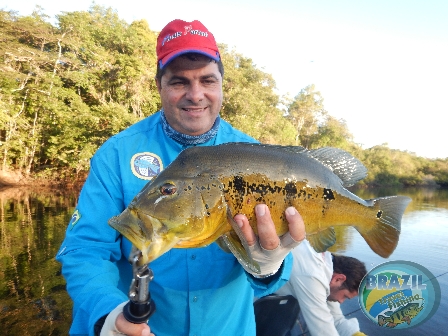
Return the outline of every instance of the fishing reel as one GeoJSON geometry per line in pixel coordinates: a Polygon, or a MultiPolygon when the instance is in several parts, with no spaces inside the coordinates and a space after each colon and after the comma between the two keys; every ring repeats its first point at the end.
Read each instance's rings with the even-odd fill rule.
{"type": "Polygon", "coordinates": [[[128,296],[130,301],[123,307],[123,314],[126,320],[132,323],[146,323],[154,312],[156,308],[154,301],[152,301],[149,291],[149,284],[152,280],[154,276],[152,270],[147,266],[149,265],[138,266],[138,261],[141,255],[140,251],[133,248],[133,252],[131,252],[130,260],[133,270],[133,279],[131,283],[128,296]]]}

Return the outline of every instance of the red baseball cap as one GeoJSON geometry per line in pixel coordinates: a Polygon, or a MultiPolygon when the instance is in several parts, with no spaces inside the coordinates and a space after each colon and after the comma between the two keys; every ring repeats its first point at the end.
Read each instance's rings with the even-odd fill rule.
{"type": "Polygon", "coordinates": [[[160,69],[162,69],[175,58],[183,54],[192,52],[202,54],[216,61],[220,60],[219,50],[212,34],[200,21],[196,20],[191,22],[187,22],[182,20],[176,19],[167,24],[160,33],[157,39],[157,44],[156,51],[160,69]]]}

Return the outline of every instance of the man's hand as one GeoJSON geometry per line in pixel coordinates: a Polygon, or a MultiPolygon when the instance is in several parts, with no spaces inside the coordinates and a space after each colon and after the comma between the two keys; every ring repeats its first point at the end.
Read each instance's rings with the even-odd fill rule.
{"type": "Polygon", "coordinates": [[[116,307],[107,317],[103,326],[101,330],[100,336],[117,336],[121,335],[136,336],[156,336],[150,331],[150,327],[146,323],[142,323],[138,324],[132,323],[126,320],[122,312],[124,307],[127,302],[124,302],[116,307]]]}
{"type": "Polygon", "coordinates": [[[234,218],[235,222],[239,225],[246,239],[252,254],[253,259],[259,263],[262,273],[258,275],[248,271],[255,276],[264,277],[275,274],[282,264],[283,260],[290,250],[300,244],[305,239],[305,228],[303,220],[301,216],[294,207],[287,208],[285,212],[286,218],[289,224],[289,231],[280,237],[277,235],[275,227],[270,214],[269,208],[263,204],[258,204],[255,208],[257,220],[258,237],[253,231],[246,216],[238,213],[234,218]]]}
{"type": "Polygon", "coordinates": [[[145,323],[135,324],[130,322],[125,319],[122,313],[120,314],[119,314],[116,320],[116,328],[123,334],[130,336],[155,336],[150,330],[149,326],[145,323]]]}

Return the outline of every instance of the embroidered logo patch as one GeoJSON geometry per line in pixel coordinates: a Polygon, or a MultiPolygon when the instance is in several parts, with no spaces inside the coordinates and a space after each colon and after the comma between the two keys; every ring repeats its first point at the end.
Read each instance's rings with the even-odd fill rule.
{"type": "Polygon", "coordinates": [[[162,160],[155,154],[147,152],[142,153],[138,153],[133,156],[130,163],[133,174],[137,177],[141,179],[147,180],[151,180],[154,176],[158,175],[163,168],[162,160]]]}
{"type": "Polygon", "coordinates": [[[81,218],[81,215],[77,209],[76,209],[71,218],[69,224],[70,230],[74,229],[73,228],[81,218]]]}

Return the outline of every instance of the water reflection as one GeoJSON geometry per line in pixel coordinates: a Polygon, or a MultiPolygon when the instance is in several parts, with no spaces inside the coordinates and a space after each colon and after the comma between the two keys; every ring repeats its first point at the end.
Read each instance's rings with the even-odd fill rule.
{"type": "Polygon", "coordinates": [[[65,290],[65,283],[60,271],[60,264],[55,261],[54,257],[63,239],[66,226],[76,203],[77,191],[51,191],[20,189],[2,189],[0,193],[0,239],[1,243],[0,256],[0,324],[7,335],[66,335],[70,324],[72,303],[65,290]]]}
{"type": "MultiPolygon", "coordinates": [[[[49,190],[5,189],[0,191],[0,239],[1,243],[0,256],[0,324],[7,335],[67,335],[71,320],[71,311],[72,303],[65,290],[65,282],[60,272],[60,264],[55,261],[54,257],[64,237],[66,227],[76,204],[78,190],[49,190]]],[[[446,318],[442,316],[448,307],[448,300],[446,292],[448,285],[448,267],[446,263],[448,256],[448,190],[430,189],[390,189],[360,190],[352,189],[353,192],[362,198],[367,199],[398,194],[408,196],[413,200],[408,207],[403,218],[400,240],[397,248],[389,258],[385,259],[372,252],[358,232],[352,227],[336,227],[337,241],[331,251],[356,257],[364,261],[369,269],[388,260],[410,260],[424,265],[437,277],[442,288],[442,302],[437,313],[430,322],[416,328],[402,331],[381,329],[363,316],[356,299],[346,301],[343,311],[359,318],[362,330],[370,335],[380,334],[407,335],[436,334],[446,323],[446,318]]]]}
{"type": "Polygon", "coordinates": [[[441,301],[437,312],[430,320],[414,328],[398,330],[380,327],[367,320],[360,309],[357,300],[347,300],[342,307],[344,313],[351,313],[350,315],[358,318],[362,331],[369,335],[438,335],[447,326],[446,313],[448,306],[448,297],[446,291],[448,287],[448,265],[446,261],[448,257],[448,208],[448,190],[434,189],[409,189],[399,190],[384,189],[380,190],[359,190],[353,191],[363,199],[398,194],[411,197],[412,201],[406,210],[402,221],[400,239],[396,249],[389,258],[385,259],[372,252],[356,230],[350,227],[345,230],[346,246],[340,253],[356,257],[365,262],[368,270],[380,264],[390,260],[405,260],[415,262],[427,268],[437,279],[441,288],[441,301]]]}

